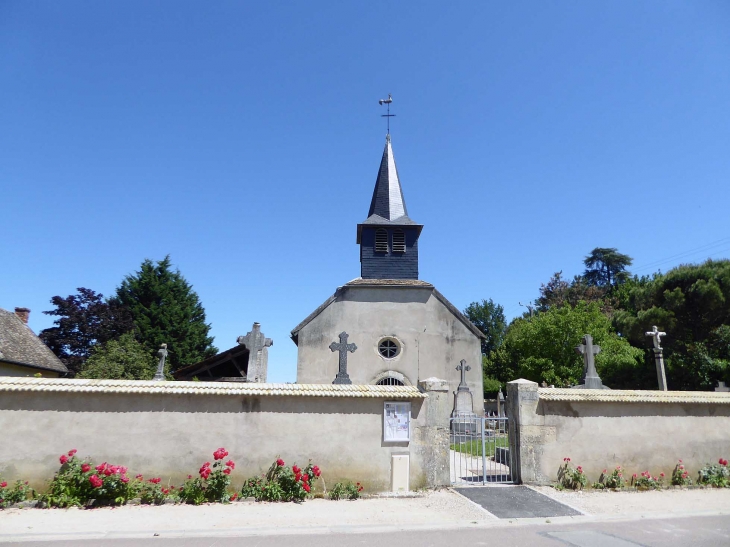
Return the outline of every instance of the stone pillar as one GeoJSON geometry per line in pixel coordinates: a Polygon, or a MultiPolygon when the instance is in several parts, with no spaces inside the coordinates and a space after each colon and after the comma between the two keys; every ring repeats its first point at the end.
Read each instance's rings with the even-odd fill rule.
{"type": "Polygon", "coordinates": [[[513,480],[516,484],[537,482],[537,472],[535,452],[535,447],[533,443],[534,431],[541,424],[536,423],[536,413],[539,396],[537,383],[523,379],[508,382],[506,387],[507,395],[506,410],[508,417],[509,445],[511,460],[510,468],[513,480]]]}
{"type": "Polygon", "coordinates": [[[424,466],[423,470],[426,477],[426,487],[431,488],[450,485],[449,438],[449,419],[451,408],[448,381],[436,378],[430,378],[418,382],[420,390],[428,395],[425,405],[425,416],[418,426],[420,432],[415,449],[419,452],[420,458],[424,466]]]}

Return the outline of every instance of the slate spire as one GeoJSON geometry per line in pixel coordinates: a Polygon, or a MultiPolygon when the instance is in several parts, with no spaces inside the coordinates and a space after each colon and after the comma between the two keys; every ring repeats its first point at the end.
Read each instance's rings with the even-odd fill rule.
{"type": "Polygon", "coordinates": [[[392,221],[407,215],[407,211],[399,179],[392,148],[390,135],[386,135],[386,141],[374,190],[369,211],[368,216],[376,215],[384,219],[392,221]]]}
{"type": "Polygon", "coordinates": [[[409,218],[392,149],[390,134],[387,134],[385,145],[367,219],[357,225],[357,242],[360,246],[361,278],[366,279],[418,279],[418,240],[423,226],[409,218]]]}

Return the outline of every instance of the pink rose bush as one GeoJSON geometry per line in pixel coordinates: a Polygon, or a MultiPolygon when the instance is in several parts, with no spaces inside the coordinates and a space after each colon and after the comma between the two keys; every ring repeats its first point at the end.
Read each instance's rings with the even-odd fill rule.
{"type": "Polygon", "coordinates": [[[301,502],[311,493],[315,482],[322,475],[319,467],[309,462],[306,467],[301,468],[295,464],[288,468],[283,459],[277,458],[263,477],[256,477],[250,478],[245,482],[241,492],[241,498],[253,497],[258,501],[268,501],[301,502]]]}
{"type": "Polygon", "coordinates": [[[215,502],[226,503],[235,499],[229,491],[231,471],[235,468],[234,460],[223,461],[229,454],[225,448],[219,448],[213,453],[214,463],[207,461],[199,468],[198,477],[187,476],[188,478],[179,490],[177,495],[182,502],[196,505],[206,502],[215,502]]]}

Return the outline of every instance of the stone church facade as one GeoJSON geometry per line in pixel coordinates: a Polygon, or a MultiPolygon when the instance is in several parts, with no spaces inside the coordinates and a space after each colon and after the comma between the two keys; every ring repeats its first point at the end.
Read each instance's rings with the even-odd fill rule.
{"type": "Polygon", "coordinates": [[[456,392],[462,374],[456,368],[462,359],[472,368],[465,378],[474,398],[474,412],[481,416],[482,384],[480,340],[485,336],[431,284],[418,278],[418,242],[423,226],[413,221],[408,214],[388,134],[375,186],[368,216],[357,228],[357,242],[360,246],[361,277],[346,283],[293,330],[291,336],[298,347],[297,384],[333,383],[339,368],[338,353],[331,351],[330,344],[339,341],[339,334],[344,331],[357,349],[347,354],[347,372],[353,384],[402,385],[417,385],[420,380],[436,377],[448,381],[450,390],[456,392]]]}

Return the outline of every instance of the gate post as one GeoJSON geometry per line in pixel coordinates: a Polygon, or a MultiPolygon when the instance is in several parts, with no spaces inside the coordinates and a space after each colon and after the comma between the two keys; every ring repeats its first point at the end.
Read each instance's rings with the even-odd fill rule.
{"type": "Polygon", "coordinates": [[[425,419],[419,427],[418,449],[422,454],[426,479],[426,486],[431,488],[450,485],[449,439],[450,431],[450,419],[451,407],[449,399],[449,386],[447,381],[436,378],[429,378],[418,382],[419,389],[428,395],[425,406],[425,419]]]}
{"type": "Polygon", "coordinates": [[[530,426],[536,425],[531,417],[535,417],[539,396],[537,383],[523,379],[507,382],[507,410],[509,434],[509,447],[511,464],[510,469],[513,482],[517,484],[535,481],[534,446],[529,440],[530,426]]]}

